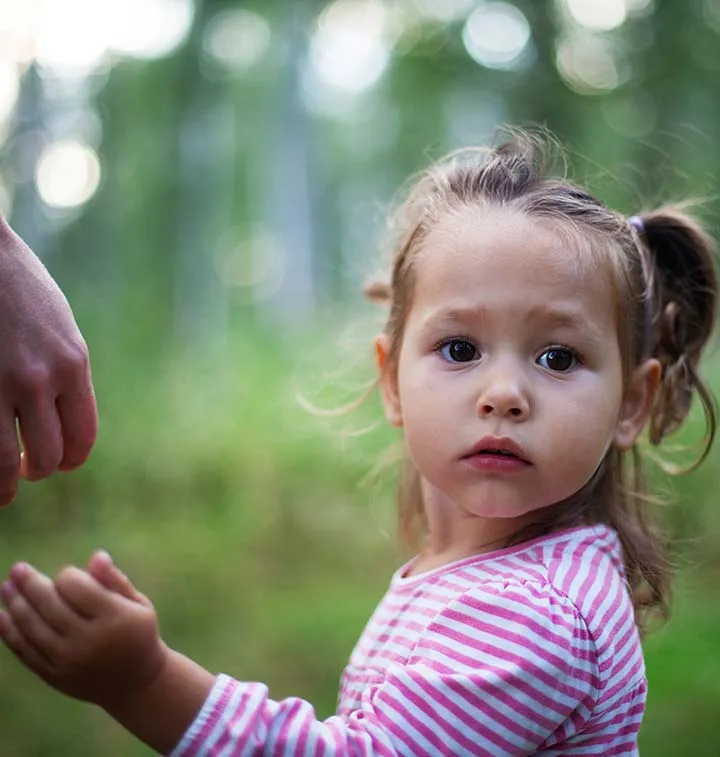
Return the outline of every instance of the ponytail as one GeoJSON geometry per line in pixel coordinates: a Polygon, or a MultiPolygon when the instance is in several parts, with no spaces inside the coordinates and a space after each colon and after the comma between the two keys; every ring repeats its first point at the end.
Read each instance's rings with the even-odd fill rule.
{"type": "Polygon", "coordinates": [[[697,393],[703,407],[706,421],[706,432],[703,452],[696,465],[706,457],[715,434],[717,419],[717,409],[714,397],[700,376],[698,367],[701,356],[712,334],[717,308],[718,284],[714,263],[715,249],[713,242],[696,221],[676,207],[664,207],[633,219],[647,254],[647,355],[659,360],[662,370],[661,381],[649,422],[649,440],[655,446],[680,426],[689,414],[693,393],[697,393]]]}

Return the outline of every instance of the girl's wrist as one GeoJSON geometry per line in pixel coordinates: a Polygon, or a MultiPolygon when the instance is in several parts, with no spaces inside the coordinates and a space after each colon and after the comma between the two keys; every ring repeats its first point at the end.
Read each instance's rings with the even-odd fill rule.
{"type": "Polygon", "coordinates": [[[121,697],[102,704],[103,709],[120,724],[159,753],[166,754],[172,751],[201,709],[215,682],[215,676],[184,656],[162,643],[162,659],[154,676],[142,687],[126,693],[121,697]]]}
{"type": "Polygon", "coordinates": [[[134,707],[135,703],[145,699],[154,689],[158,681],[162,676],[172,651],[162,640],[158,639],[157,648],[150,658],[143,663],[144,671],[139,671],[136,667],[131,678],[132,682],[126,680],[125,685],[117,684],[112,687],[103,687],[102,695],[94,699],[96,704],[114,717],[134,707]]]}

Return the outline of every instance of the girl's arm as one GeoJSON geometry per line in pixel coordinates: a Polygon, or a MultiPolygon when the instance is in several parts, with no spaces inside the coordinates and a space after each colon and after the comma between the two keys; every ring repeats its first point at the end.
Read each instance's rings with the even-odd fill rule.
{"type": "Polygon", "coordinates": [[[168,754],[179,742],[197,716],[214,685],[215,677],[199,665],[188,658],[172,650],[168,650],[163,668],[150,684],[136,693],[106,705],[104,709],[122,726],[160,754],[168,754]]]}
{"type": "Polygon", "coordinates": [[[582,617],[567,598],[531,581],[515,586],[502,583],[474,587],[444,607],[423,633],[410,658],[388,666],[382,680],[366,684],[358,694],[359,701],[353,712],[319,721],[310,703],[297,698],[273,701],[265,685],[220,676],[197,718],[170,757],[212,757],[261,754],[288,757],[348,757],[433,755],[491,757],[523,757],[564,745],[583,731],[582,746],[577,749],[599,754],[634,754],[646,686],[641,675],[625,689],[613,686],[612,703],[601,715],[596,707],[600,684],[596,648],[582,617]],[[593,718],[592,730],[584,732],[589,718],[593,718]]]}
{"type": "MultiPolygon", "coordinates": [[[[214,676],[162,644],[153,607],[106,559],[96,555],[90,567],[103,582],[78,569],[65,569],[53,582],[27,566],[16,566],[2,592],[8,611],[0,621],[0,636],[15,654],[50,685],[74,697],[96,703],[155,750],[177,757],[206,757],[260,753],[290,756],[364,757],[431,754],[521,757],[573,736],[591,716],[598,693],[595,647],[582,619],[566,600],[533,587],[498,588],[494,594],[478,590],[453,602],[433,621],[407,664],[390,666],[383,681],[364,690],[360,706],[348,716],[318,720],[311,705],[297,698],[273,701],[264,685],[214,676]],[[501,646],[509,632],[512,640],[510,648],[501,646]],[[512,649],[527,649],[521,656],[512,649]]],[[[640,698],[607,710],[610,719],[622,716],[628,744],[634,743],[642,708],[640,698]]],[[[599,748],[609,736],[602,727],[597,734],[599,748]]]]}

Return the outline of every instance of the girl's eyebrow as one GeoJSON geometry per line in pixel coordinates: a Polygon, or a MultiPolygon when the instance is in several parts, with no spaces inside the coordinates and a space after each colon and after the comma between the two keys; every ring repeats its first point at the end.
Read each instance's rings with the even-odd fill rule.
{"type": "MultiPolygon", "coordinates": [[[[584,333],[599,339],[602,335],[601,329],[583,313],[583,308],[576,306],[563,307],[559,306],[547,306],[543,305],[529,309],[523,316],[523,320],[534,327],[561,328],[584,333]]],[[[423,331],[439,328],[456,326],[460,324],[481,324],[489,318],[489,309],[482,306],[474,307],[457,306],[459,307],[440,308],[423,317],[422,324],[423,331]]]]}

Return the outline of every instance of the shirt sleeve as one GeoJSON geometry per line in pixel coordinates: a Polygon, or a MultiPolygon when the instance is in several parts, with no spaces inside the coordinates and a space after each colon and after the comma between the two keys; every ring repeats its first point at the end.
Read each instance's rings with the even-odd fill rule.
{"type": "Polygon", "coordinates": [[[206,757],[260,755],[291,757],[361,757],[429,754],[521,757],[563,741],[577,732],[588,719],[599,694],[599,675],[595,645],[582,617],[570,600],[544,584],[490,584],[474,588],[447,605],[430,623],[405,665],[390,665],[381,684],[367,688],[358,709],[348,716],[318,720],[311,705],[295,697],[273,702],[264,684],[242,683],[221,675],[198,716],[170,757],[206,757]]]}

